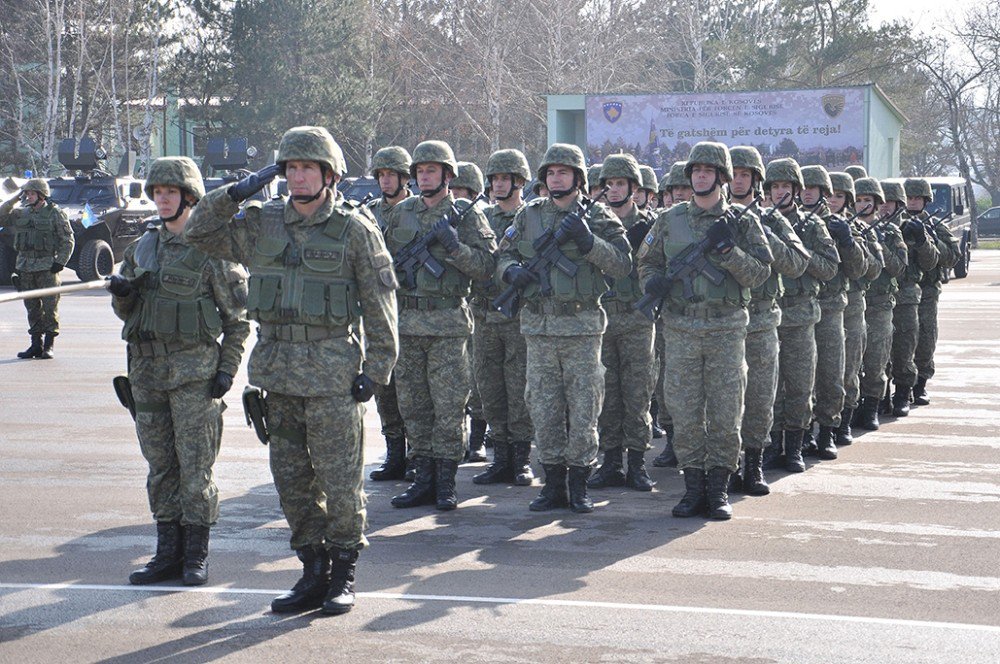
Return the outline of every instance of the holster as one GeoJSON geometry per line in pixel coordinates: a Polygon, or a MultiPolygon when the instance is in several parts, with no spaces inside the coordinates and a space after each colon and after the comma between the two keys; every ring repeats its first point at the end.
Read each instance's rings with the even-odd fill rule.
{"type": "Polygon", "coordinates": [[[121,405],[128,410],[134,422],[136,418],[136,408],[130,382],[127,376],[120,375],[113,378],[113,386],[116,394],[121,405]]]}
{"type": "Polygon", "coordinates": [[[269,442],[269,434],[267,428],[267,409],[265,400],[262,392],[259,388],[248,386],[243,390],[242,399],[246,421],[248,426],[252,426],[260,442],[266,446],[269,442]]]}

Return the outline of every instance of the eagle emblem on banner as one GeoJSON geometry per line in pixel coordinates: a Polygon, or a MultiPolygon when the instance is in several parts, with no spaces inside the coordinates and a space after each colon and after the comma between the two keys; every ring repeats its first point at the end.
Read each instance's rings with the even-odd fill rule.
{"type": "Polygon", "coordinates": [[[823,109],[831,118],[836,118],[844,109],[846,101],[844,94],[827,94],[822,96],[821,101],[823,109]]]}
{"type": "Polygon", "coordinates": [[[614,123],[618,121],[622,114],[623,105],[622,102],[616,101],[604,102],[602,106],[604,116],[610,123],[614,123]]]}

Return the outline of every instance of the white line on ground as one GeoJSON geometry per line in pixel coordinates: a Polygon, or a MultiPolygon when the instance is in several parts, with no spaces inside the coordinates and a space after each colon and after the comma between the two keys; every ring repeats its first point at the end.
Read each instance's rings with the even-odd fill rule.
{"type": "MultiPolygon", "coordinates": [[[[375,599],[409,601],[552,606],[556,607],[612,609],[672,613],[679,613],[818,621],[916,628],[931,628],[1000,634],[1000,626],[988,625],[841,615],[669,605],[625,603],[599,601],[534,598],[529,599],[493,597],[433,595],[376,592],[358,592],[357,597],[364,599],[375,599]]],[[[223,587],[145,586],[121,585],[77,584],[10,583],[0,582],[0,589],[24,590],[123,591],[154,593],[174,593],[181,592],[226,595],[279,595],[284,590],[223,587]]]]}

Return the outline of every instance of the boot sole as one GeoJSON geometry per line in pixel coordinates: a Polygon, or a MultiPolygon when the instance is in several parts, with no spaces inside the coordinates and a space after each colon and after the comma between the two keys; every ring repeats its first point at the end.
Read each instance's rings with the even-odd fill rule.
{"type": "Polygon", "coordinates": [[[146,585],[150,585],[167,581],[171,581],[181,579],[183,578],[183,570],[179,567],[176,571],[166,572],[159,574],[154,578],[148,580],[134,579],[130,573],[129,580],[129,584],[139,586],[146,585]]]}
{"type": "Polygon", "coordinates": [[[764,486],[760,488],[745,489],[744,494],[757,497],[769,495],[770,494],[770,490],[769,486],[764,486]]]}
{"type": "Polygon", "coordinates": [[[323,604],[325,596],[325,592],[323,597],[317,598],[316,600],[303,604],[282,607],[281,605],[277,607],[272,603],[270,609],[272,613],[281,614],[287,614],[300,613],[315,610],[321,608],[323,604]]]}
{"type": "Polygon", "coordinates": [[[333,607],[322,606],[320,609],[320,613],[324,615],[342,615],[348,613],[353,609],[353,605],[340,605],[333,607]]]}

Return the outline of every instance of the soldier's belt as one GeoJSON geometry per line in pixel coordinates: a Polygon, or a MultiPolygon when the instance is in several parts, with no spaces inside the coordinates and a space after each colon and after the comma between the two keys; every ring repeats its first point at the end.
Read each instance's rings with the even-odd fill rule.
{"type": "Polygon", "coordinates": [[[259,336],[268,339],[298,343],[318,341],[349,336],[352,331],[351,325],[341,326],[322,326],[298,324],[282,324],[260,323],[259,330],[259,336]]]}
{"type": "Polygon", "coordinates": [[[460,308],[465,298],[455,297],[423,297],[402,295],[398,297],[399,308],[404,309],[429,311],[460,308]]]}
{"type": "Polygon", "coordinates": [[[162,357],[172,353],[181,351],[196,347],[198,344],[192,344],[179,341],[165,342],[152,340],[154,341],[145,341],[127,344],[129,351],[133,356],[146,357],[162,357]]]}
{"type": "Polygon", "coordinates": [[[751,300],[747,307],[750,314],[755,314],[769,313],[775,305],[776,300],[773,297],[765,300],[761,299],[751,300]]]}
{"type": "Polygon", "coordinates": [[[559,301],[551,300],[531,300],[526,303],[525,307],[531,312],[537,314],[562,315],[572,315],[587,311],[594,311],[598,309],[600,305],[597,301],[591,302],[559,301]]]}
{"type": "Polygon", "coordinates": [[[619,300],[602,300],[601,304],[608,315],[617,314],[629,314],[636,313],[633,302],[626,302],[619,300]]]}
{"type": "Polygon", "coordinates": [[[664,306],[665,309],[676,315],[694,318],[712,319],[724,317],[732,314],[736,306],[724,307],[701,305],[686,305],[668,302],[664,306]]]}

